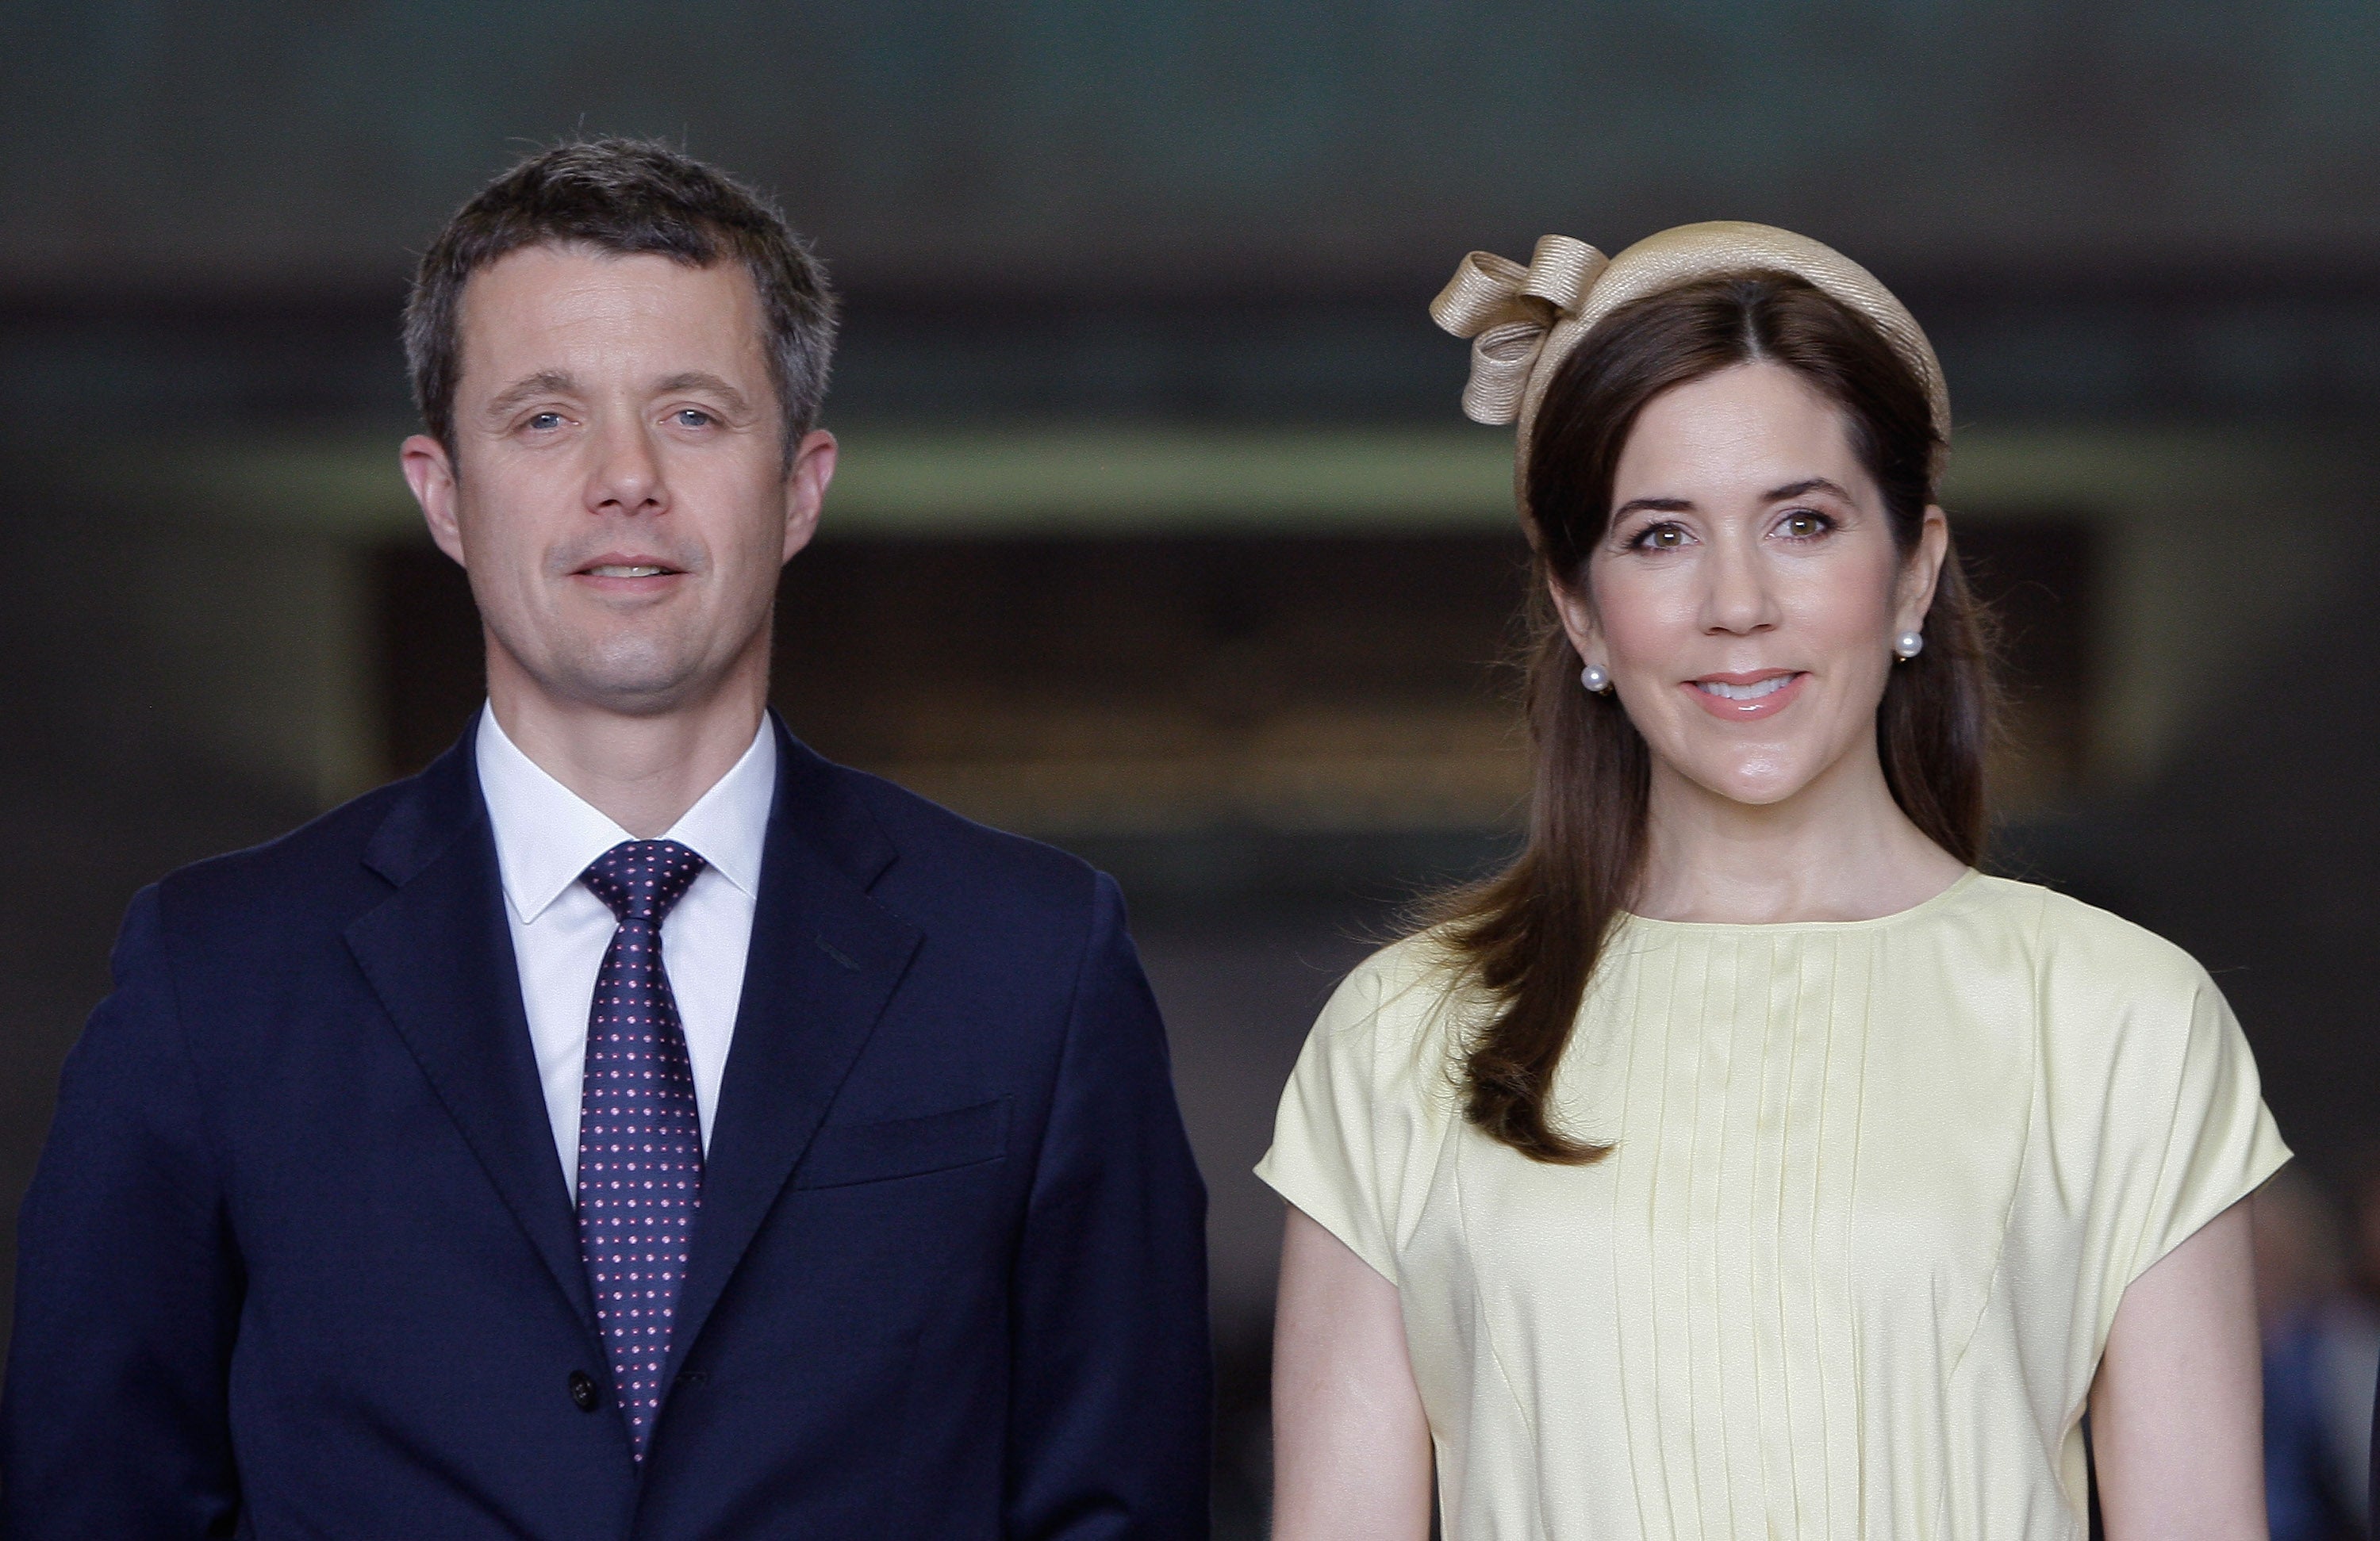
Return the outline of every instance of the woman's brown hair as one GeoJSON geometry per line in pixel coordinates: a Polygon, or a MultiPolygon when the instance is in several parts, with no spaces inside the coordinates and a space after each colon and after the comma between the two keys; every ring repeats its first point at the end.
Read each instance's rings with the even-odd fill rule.
{"type": "MultiPolygon", "coordinates": [[[[1841,411],[1855,453],[1879,490],[1897,546],[1913,551],[1946,453],[1920,380],[1868,322],[1805,281],[1783,273],[1755,272],[1699,281],[1637,300],[1607,317],[1560,366],[1539,407],[1521,483],[1533,558],[1530,649],[1525,693],[1536,760],[1526,844],[1502,873],[1443,899],[1435,913],[1457,963],[1483,990],[1494,1012],[1468,1040],[1462,1067],[1466,1118],[1494,1138],[1541,1162],[1588,1163],[1609,1148],[1555,1127],[1547,1103],[1609,934],[1633,900],[1645,866],[1651,752],[1614,696],[1590,696],[1576,680],[1582,662],[1553,614],[1548,583],[1584,593],[1588,559],[1607,531],[1615,468],[1632,427],[1647,403],[1668,390],[1740,364],[1763,360],[1789,368],[1841,411]]],[[[1876,724],[1885,777],[1900,807],[1926,836],[1965,864],[1980,860],[1987,829],[1983,771],[1993,703],[1988,617],[1966,583],[1954,551],[1946,556],[1924,626],[1924,651],[1891,670],[1876,724]]]]}

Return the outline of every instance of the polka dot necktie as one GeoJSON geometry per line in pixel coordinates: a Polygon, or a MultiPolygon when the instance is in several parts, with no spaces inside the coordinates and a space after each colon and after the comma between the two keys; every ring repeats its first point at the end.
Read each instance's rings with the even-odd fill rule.
{"type": "Polygon", "coordinates": [[[662,1398],[662,1376],[670,1353],[674,1317],[701,1193],[703,1159],[698,1108],[686,1044],[662,955],[662,922],[706,865],[700,855],[674,842],[625,841],[591,864],[580,880],[614,912],[620,922],[603,957],[593,997],[586,1048],[579,1141],[577,1218],[579,1244],[636,1460],[643,1460],[662,1398]]]}

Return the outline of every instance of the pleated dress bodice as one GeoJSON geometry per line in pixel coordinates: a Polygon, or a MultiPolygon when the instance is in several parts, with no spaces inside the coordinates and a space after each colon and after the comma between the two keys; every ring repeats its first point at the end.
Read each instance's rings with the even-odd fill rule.
{"type": "Polygon", "coordinates": [[[2037,888],[1970,874],[1933,902],[1880,921],[1742,927],[1624,920],[1614,935],[1557,1080],[1558,1122],[1612,1147],[1592,1166],[1530,1161],[1463,1122],[1454,1079],[1460,1047],[1480,1016],[1432,936],[1401,942],[1350,976],[1308,1041],[1261,1174],[1399,1287],[1415,1376],[1433,1427],[1450,1537],[2082,1537],[2081,1411],[2123,1285],[2287,1159],[2259,1097],[2252,1059],[2218,993],[2188,958],[2139,928],[2037,888]]]}

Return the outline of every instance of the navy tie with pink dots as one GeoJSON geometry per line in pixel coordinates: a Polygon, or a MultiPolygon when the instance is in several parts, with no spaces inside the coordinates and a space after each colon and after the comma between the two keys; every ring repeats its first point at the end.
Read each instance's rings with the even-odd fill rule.
{"type": "Polygon", "coordinates": [[[662,922],[707,864],[698,854],[673,841],[624,841],[590,865],[581,880],[618,916],[619,925],[601,962],[593,999],[586,1049],[579,1142],[577,1221],[580,1248],[637,1461],[644,1459],[662,1397],[662,1375],[668,1360],[675,1309],[701,1194],[703,1160],[698,1107],[686,1039],[662,956],[662,922]]]}

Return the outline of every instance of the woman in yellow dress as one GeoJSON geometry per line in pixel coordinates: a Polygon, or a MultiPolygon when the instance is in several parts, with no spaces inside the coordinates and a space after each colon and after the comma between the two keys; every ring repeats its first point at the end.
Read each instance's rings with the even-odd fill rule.
{"type": "Polygon", "coordinates": [[[1437,1499],[1449,1541],[1680,1536],[2081,1541],[2086,1533],[2085,1411],[2109,1537],[2263,1537],[2258,1365],[2243,1199],[2285,1159],[2243,1038],[2216,989],[2186,954],[2126,922],[2041,888],[1979,874],[1990,684],[1984,630],[1935,497],[1950,424],[1939,365],[1913,319],[1868,273],[1820,244],[1764,226],[1710,224],[1665,232],[1613,258],[1548,237],[1529,267],[1474,253],[1433,312],[1475,343],[1469,414],[1519,424],[1518,492],[1545,613],[1529,686],[1536,765],[1528,843],[1512,866],[1349,977],[1307,1040],[1260,1172],[1289,1202],[1276,1340],[1276,1537],[1421,1541],[1437,1499]]]}

